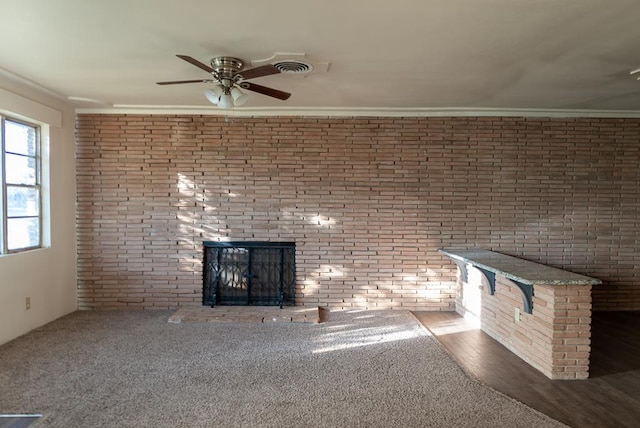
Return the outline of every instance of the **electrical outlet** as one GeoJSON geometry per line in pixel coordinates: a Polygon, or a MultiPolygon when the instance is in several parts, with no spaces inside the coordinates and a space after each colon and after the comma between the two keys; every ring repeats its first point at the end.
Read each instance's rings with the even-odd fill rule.
{"type": "Polygon", "coordinates": [[[26,310],[30,310],[31,306],[31,302],[30,297],[26,297],[25,304],[26,310]]]}
{"type": "Polygon", "coordinates": [[[515,322],[519,322],[521,320],[520,309],[516,307],[515,309],[514,307],[514,318],[515,322]]]}

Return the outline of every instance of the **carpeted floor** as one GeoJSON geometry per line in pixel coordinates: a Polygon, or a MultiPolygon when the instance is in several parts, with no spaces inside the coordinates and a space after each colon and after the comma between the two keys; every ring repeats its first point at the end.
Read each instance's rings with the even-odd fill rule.
{"type": "Polygon", "coordinates": [[[38,413],[44,415],[32,427],[402,427],[559,427],[563,425],[513,400],[483,386],[465,374],[410,313],[402,311],[348,312],[330,313],[325,323],[167,323],[170,311],[134,311],[128,312],[76,312],[0,347],[0,413],[38,413]]]}

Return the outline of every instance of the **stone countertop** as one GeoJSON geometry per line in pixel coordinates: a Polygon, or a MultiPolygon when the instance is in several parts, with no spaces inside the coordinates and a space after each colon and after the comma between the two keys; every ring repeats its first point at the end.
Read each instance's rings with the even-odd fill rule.
{"type": "Polygon", "coordinates": [[[590,277],[515,257],[491,251],[478,249],[465,250],[451,249],[438,249],[440,253],[446,255],[455,260],[466,262],[478,267],[513,280],[526,284],[532,285],[536,284],[541,285],[598,285],[603,282],[598,279],[590,277]]]}

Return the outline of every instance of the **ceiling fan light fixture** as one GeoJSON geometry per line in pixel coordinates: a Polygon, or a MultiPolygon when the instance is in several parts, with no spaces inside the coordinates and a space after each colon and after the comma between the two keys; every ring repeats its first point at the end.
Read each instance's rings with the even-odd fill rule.
{"type": "Polygon", "coordinates": [[[234,86],[230,91],[235,106],[240,106],[244,104],[245,104],[248,99],[248,95],[241,90],[240,89],[240,88],[234,86]]]}
{"type": "Polygon", "coordinates": [[[219,108],[224,109],[232,108],[234,105],[233,101],[233,97],[229,93],[225,93],[220,96],[218,104],[217,104],[219,108]]]}
{"type": "Polygon", "coordinates": [[[214,87],[215,88],[205,90],[204,94],[207,99],[213,104],[217,105],[219,103],[220,99],[220,98],[223,93],[222,89],[218,86],[214,87]]]}

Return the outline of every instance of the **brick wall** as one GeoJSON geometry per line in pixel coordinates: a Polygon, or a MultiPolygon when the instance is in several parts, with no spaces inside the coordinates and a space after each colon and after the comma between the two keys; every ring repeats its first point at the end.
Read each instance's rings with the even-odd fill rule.
{"type": "Polygon", "coordinates": [[[593,289],[594,310],[640,309],[640,277],[637,273],[640,221],[637,216],[640,199],[640,119],[455,118],[226,118],[210,116],[80,114],[77,119],[78,261],[79,308],[169,308],[201,301],[202,240],[262,240],[295,241],[297,246],[298,304],[338,307],[401,307],[409,309],[453,310],[456,266],[435,251],[439,248],[486,248],[598,278],[605,283],[593,289]]]}

